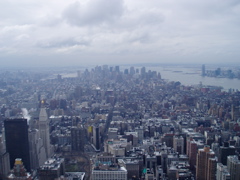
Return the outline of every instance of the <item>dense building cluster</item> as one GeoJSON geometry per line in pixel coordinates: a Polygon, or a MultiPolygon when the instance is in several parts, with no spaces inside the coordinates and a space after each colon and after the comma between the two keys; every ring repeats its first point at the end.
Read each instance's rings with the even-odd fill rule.
{"type": "Polygon", "coordinates": [[[29,179],[67,179],[118,180],[135,180],[139,179],[156,180],[239,180],[240,174],[240,92],[236,91],[226,92],[217,87],[209,86],[185,86],[178,82],[171,82],[163,80],[159,72],[148,70],[144,67],[138,68],[132,67],[121,70],[120,66],[110,67],[104,65],[93,68],[77,71],[76,77],[63,77],[63,72],[37,72],[9,71],[0,73],[0,97],[1,113],[0,122],[2,126],[0,140],[0,174],[2,179],[24,178],[29,179]]]}
{"type": "Polygon", "coordinates": [[[208,70],[210,69],[206,70],[205,67],[205,65],[202,65],[202,76],[214,77],[221,78],[231,78],[229,79],[235,78],[240,79],[240,72],[239,68],[236,68],[236,67],[232,69],[230,68],[225,68],[223,69],[219,68],[212,70],[208,70]]]}

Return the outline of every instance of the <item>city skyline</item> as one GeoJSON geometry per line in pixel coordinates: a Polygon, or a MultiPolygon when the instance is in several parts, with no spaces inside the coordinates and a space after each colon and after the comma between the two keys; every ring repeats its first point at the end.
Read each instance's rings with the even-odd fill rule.
{"type": "Polygon", "coordinates": [[[25,178],[50,180],[60,178],[66,180],[77,175],[79,180],[107,180],[152,179],[165,180],[169,179],[222,180],[233,179],[239,180],[240,164],[240,93],[238,89],[224,89],[211,83],[207,85],[203,82],[193,85],[186,85],[178,81],[170,81],[162,77],[170,77],[169,72],[190,82],[191,77],[196,84],[197,77],[209,79],[214,75],[216,81],[224,81],[239,80],[240,71],[220,69],[209,70],[199,67],[198,73],[186,73],[182,71],[166,69],[159,71],[145,67],[128,67],[103,65],[88,69],[74,71],[74,77],[66,77],[66,69],[35,71],[10,70],[1,72],[0,91],[0,123],[2,128],[0,132],[0,179],[25,178]]]}
{"type": "Polygon", "coordinates": [[[58,66],[90,64],[104,64],[149,63],[210,63],[214,64],[221,63],[238,63],[240,55],[238,49],[239,45],[238,24],[240,3],[234,0],[226,1],[195,1],[194,3],[188,0],[174,1],[153,1],[149,2],[141,1],[114,0],[108,1],[104,0],[64,1],[58,1],[44,2],[38,0],[33,2],[26,0],[20,2],[13,0],[1,3],[0,9],[1,13],[0,20],[0,61],[2,66],[58,66]]]}

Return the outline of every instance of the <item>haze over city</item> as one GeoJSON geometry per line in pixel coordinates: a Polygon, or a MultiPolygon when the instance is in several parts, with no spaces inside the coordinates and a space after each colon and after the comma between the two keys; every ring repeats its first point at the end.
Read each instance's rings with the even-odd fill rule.
{"type": "Polygon", "coordinates": [[[18,1],[16,0],[0,1],[0,56],[1,66],[58,66],[90,64],[101,64],[106,63],[111,64],[134,63],[207,63],[215,64],[222,63],[239,63],[239,47],[240,42],[239,34],[240,2],[236,0],[214,0],[210,1],[204,0],[199,1],[181,0],[176,1],[172,0],[165,1],[153,0],[149,1],[139,0],[84,0],[80,1],[74,0],[55,0],[49,1],[33,0],[35,1],[26,0],[18,1]]]}
{"type": "Polygon", "coordinates": [[[0,180],[144,180],[240,180],[240,32],[240,0],[234,0],[82,0],[1,0],[0,6],[0,180]]]}

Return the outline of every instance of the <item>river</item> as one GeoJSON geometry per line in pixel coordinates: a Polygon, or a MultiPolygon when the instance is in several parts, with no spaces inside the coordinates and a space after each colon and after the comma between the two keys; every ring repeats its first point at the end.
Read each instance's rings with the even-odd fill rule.
{"type": "MultiPolygon", "coordinates": [[[[170,65],[172,66],[145,66],[146,68],[146,72],[149,70],[160,72],[162,79],[164,79],[170,81],[178,81],[182,83],[180,84],[187,85],[197,85],[201,83],[204,85],[216,86],[220,86],[222,87],[224,91],[228,91],[229,89],[240,90],[240,80],[235,78],[235,79],[224,78],[206,77],[208,76],[202,77],[201,74],[201,66],[191,66],[187,67],[181,66],[176,66],[170,65]]],[[[75,77],[77,76],[77,72],[73,72],[75,73],[62,73],[60,74],[64,77],[75,77]]],[[[120,70],[123,71],[127,68],[129,69],[130,68],[129,64],[128,66],[120,66],[120,70]]],[[[142,66],[134,66],[136,71],[137,67],[140,70],[142,66]]],[[[82,72],[86,69],[84,68],[85,69],[81,69],[81,73],[82,72]]],[[[90,69],[94,67],[89,67],[89,71],[90,69]]]]}
{"type": "Polygon", "coordinates": [[[178,81],[182,83],[180,84],[187,85],[196,85],[201,83],[204,85],[219,86],[223,87],[224,92],[225,91],[227,91],[230,89],[240,90],[240,80],[235,78],[236,79],[222,78],[209,77],[205,76],[206,77],[201,76],[201,66],[199,69],[195,68],[172,67],[171,67],[148,67],[147,69],[155,70],[156,71],[161,73],[162,80],[163,79],[165,79],[171,81],[178,81]]]}

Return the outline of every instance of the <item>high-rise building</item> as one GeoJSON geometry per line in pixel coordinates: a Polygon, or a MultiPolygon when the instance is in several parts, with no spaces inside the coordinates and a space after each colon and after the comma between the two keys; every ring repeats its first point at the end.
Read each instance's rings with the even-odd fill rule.
{"type": "Polygon", "coordinates": [[[204,144],[200,141],[195,141],[194,139],[190,138],[187,141],[187,154],[189,157],[190,168],[193,170],[193,168],[194,170],[196,165],[196,161],[198,150],[198,149],[203,148],[204,144]]]}
{"type": "Polygon", "coordinates": [[[227,166],[225,166],[221,163],[217,163],[217,167],[216,180],[230,180],[230,174],[228,170],[227,171],[227,166]]]}
{"type": "Polygon", "coordinates": [[[102,65],[102,69],[105,71],[108,71],[108,65],[102,65]]]}
{"type": "Polygon", "coordinates": [[[82,126],[78,127],[75,126],[71,128],[71,143],[72,151],[77,151],[84,152],[84,145],[85,139],[83,138],[87,137],[85,135],[85,131],[83,127],[82,126]]]}
{"type": "Polygon", "coordinates": [[[206,75],[205,70],[205,64],[203,64],[202,67],[202,76],[205,76],[206,75]]]}
{"type": "Polygon", "coordinates": [[[49,128],[49,121],[47,113],[45,108],[41,108],[40,110],[39,119],[39,126],[40,136],[43,141],[43,144],[46,151],[46,154],[47,158],[50,158],[52,154],[51,151],[50,139],[49,128]]]}
{"type": "Polygon", "coordinates": [[[6,119],[4,122],[5,135],[6,143],[6,149],[10,156],[10,167],[13,168],[15,161],[15,159],[20,158],[21,158],[28,172],[30,172],[31,169],[30,164],[30,156],[29,147],[28,128],[27,119],[6,119]]]}
{"type": "Polygon", "coordinates": [[[146,72],[146,68],[144,67],[142,67],[141,70],[141,76],[144,77],[145,77],[146,72]]]}
{"type": "Polygon", "coordinates": [[[216,180],[217,163],[217,158],[215,156],[215,154],[213,158],[209,158],[207,161],[207,180],[216,180]]]}
{"type": "Polygon", "coordinates": [[[5,140],[4,137],[4,133],[0,135],[0,179],[4,179],[8,174],[10,170],[9,158],[9,154],[10,153],[6,152],[5,140]]]}
{"type": "Polygon", "coordinates": [[[129,70],[127,69],[125,69],[124,72],[124,74],[129,74],[129,70]]]}
{"type": "Polygon", "coordinates": [[[236,148],[233,146],[229,146],[229,143],[227,142],[222,143],[225,144],[219,148],[219,154],[218,161],[224,165],[227,165],[227,157],[230,155],[235,155],[236,153],[235,154],[236,148]]]}
{"type": "Polygon", "coordinates": [[[31,167],[32,169],[36,169],[40,166],[43,165],[43,164],[47,159],[46,155],[46,151],[43,144],[43,140],[40,138],[40,134],[38,129],[33,129],[29,131],[29,140],[30,158],[31,167]]]}
{"type": "Polygon", "coordinates": [[[95,146],[96,150],[100,150],[100,136],[99,125],[95,125],[93,128],[93,145],[95,146]]]}
{"type": "Polygon", "coordinates": [[[133,75],[135,74],[135,70],[134,67],[130,67],[130,74],[133,75]]]}
{"type": "Polygon", "coordinates": [[[232,104],[231,108],[231,112],[232,120],[237,121],[240,117],[240,109],[238,104],[236,105],[237,104],[232,104]]]}
{"type": "Polygon", "coordinates": [[[180,154],[184,154],[184,139],[181,135],[180,137],[175,136],[173,139],[173,146],[174,150],[180,154]]]}
{"type": "Polygon", "coordinates": [[[138,127],[136,127],[135,130],[138,134],[138,141],[141,142],[143,141],[144,137],[144,131],[142,126],[138,127]]]}
{"type": "Polygon", "coordinates": [[[115,66],[115,70],[116,72],[120,72],[120,67],[119,66],[115,66]]]}
{"type": "Polygon", "coordinates": [[[216,178],[216,165],[217,161],[215,157],[215,153],[211,150],[209,146],[205,146],[203,149],[199,149],[198,152],[197,157],[197,161],[196,166],[197,164],[196,173],[196,180],[215,180],[216,178]]]}
{"type": "Polygon", "coordinates": [[[240,161],[236,155],[232,156],[228,156],[227,159],[227,168],[231,176],[231,178],[229,179],[234,180],[239,180],[240,178],[240,161]]]}

